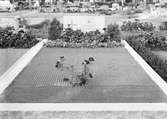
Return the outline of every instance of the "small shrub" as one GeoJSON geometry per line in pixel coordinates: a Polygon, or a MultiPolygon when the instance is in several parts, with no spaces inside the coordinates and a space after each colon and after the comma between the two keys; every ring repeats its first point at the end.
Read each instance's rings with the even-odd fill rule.
{"type": "Polygon", "coordinates": [[[50,24],[50,27],[48,33],[49,36],[48,36],[50,40],[57,40],[61,35],[63,28],[63,26],[56,18],[54,19],[53,20],[50,24]]]}
{"type": "Polygon", "coordinates": [[[109,36],[111,41],[115,41],[120,42],[121,38],[120,39],[120,34],[119,25],[115,24],[111,24],[107,26],[107,33],[109,36]]]}

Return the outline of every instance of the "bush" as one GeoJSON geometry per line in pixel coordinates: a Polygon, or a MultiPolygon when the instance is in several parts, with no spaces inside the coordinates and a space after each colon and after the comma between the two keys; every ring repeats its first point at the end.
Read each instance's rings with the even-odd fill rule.
{"type": "Polygon", "coordinates": [[[131,36],[129,37],[128,37],[125,39],[129,44],[130,45],[133,47],[136,52],[138,52],[138,54],[153,68],[166,82],[167,80],[167,61],[164,60],[159,57],[151,52],[151,50],[145,47],[145,45],[142,41],[138,40],[137,41],[135,36],[131,36]]]}
{"type": "Polygon", "coordinates": [[[47,37],[51,40],[57,40],[61,35],[63,28],[63,26],[56,18],[54,19],[53,20],[50,24],[50,27],[48,33],[49,36],[47,37]]]}
{"type": "Polygon", "coordinates": [[[120,34],[119,25],[115,24],[111,24],[107,26],[107,33],[109,37],[109,38],[111,41],[115,41],[120,42],[121,41],[120,34]]]}
{"type": "Polygon", "coordinates": [[[123,26],[122,24],[121,29],[123,31],[154,31],[155,30],[155,26],[151,23],[147,22],[133,21],[135,22],[127,21],[129,22],[123,22],[123,26]]]}
{"type": "Polygon", "coordinates": [[[145,45],[146,47],[154,49],[167,50],[167,40],[165,36],[160,35],[156,33],[146,33],[144,36],[145,45]]]}
{"type": "Polygon", "coordinates": [[[139,40],[143,42],[145,46],[145,47],[153,49],[163,50],[167,50],[167,41],[166,32],[162,31],[158,31],[146,32],[133,32],[135,31],[129,32],[124,32],[123,30],[122,36],[124,40],[126,37],[132,37],[130,36],[136,37],[136,40],[139,40]]]}
{"type": "Polygon", "coordinates": [[[31,35],[29,32],[17,31],[12,27],[8,27],[0,31],[0,48],[30,48],[39,42],[35,37],[36,36],[31,35]]]}

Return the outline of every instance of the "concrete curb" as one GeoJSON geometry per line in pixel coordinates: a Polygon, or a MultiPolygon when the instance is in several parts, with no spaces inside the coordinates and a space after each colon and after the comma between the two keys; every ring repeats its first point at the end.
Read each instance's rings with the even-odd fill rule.
{"type": "Polygon", "coordinates": [[[43,46],[46,41],[47,43],[47,39],[44,39],[34,46],[29,50],[20,58],[3,74],[0,78],[0,93],[1,95],[4,91],[11,83],[18,75],[27,65],[34,57],[41,49],[43,46]]]}
{"type": "Polygon", "coordinates": [[[125,40],[122,40],[122,42],[124,45],[124,46],[130,54],[139,64],[144,70],[151,79],[160,87],[163,92],[167,95],[167,83],[153,70],[150,65],[148,65],[144,59],[129,45],[125,40]]]}

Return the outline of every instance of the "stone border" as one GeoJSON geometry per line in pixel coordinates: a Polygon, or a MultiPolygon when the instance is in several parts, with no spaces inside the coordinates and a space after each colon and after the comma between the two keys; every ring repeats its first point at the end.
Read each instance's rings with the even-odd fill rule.
{"type": "Polygon", "coordinates": [[[149,64],[147,64],[145,60],[130,46],[125,40],[122,40],[122,42],[124,45],[124,46],[126,49],[130,54],[139,64],[144,70],[151,79],[160,87],[163,92],[167,95],[167,84],[159,75],[159,74],[154,71],[149,64]]]}
{"type": "Polygon", "coordinates": [[[164,111],[166,112],[167,107],[167,103],[1,103],[0,110],[1,111],[37,111],[68,111],[66,112],[73,111],[109,111],[164,111]]]}
{"type": "Polygon", "coordinates": [[[2,74],[4,75],[0,76],[0,94],[4,93],[3,92],[11,83],[18,75],[27,65],[34,57],[41,49],[43,46],[46,41],[47,43],[47,39],[44,39],[34,46],[29,50],[20,58],[4,73],[2,74]]]}

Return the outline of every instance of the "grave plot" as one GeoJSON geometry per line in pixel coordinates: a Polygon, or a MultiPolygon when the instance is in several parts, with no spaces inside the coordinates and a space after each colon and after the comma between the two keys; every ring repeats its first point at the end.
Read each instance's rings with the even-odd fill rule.
{"type": "Polygon", "coordinates": [[[98,48],[94,49],[82,48],[43,48],[28,65],[16,78],[11,84],[3,93],[0,97],[0,102],[15,103],[19,103],[23,102],[28,103],[84,103],[109,103],[136,103],[140,102],[145,103],[166,102],[167,98],[160,88],[153,82],[145,72],[126,50],[127,49],[123,48],[98,48]],[[91,56],[95,58],[95,61],[90,68],[93,78],[89,80],[85,86],[72,87],[68,82],[64,82],[63,79],[64,77],[68,77],[68,72],[63,72],[55,68],[56,61],[58,60],[60,56],[64,56],[69,64],[75,65],[74,66],[77,71],[81,69],[81,64],[83,60],[91,56]]]}

